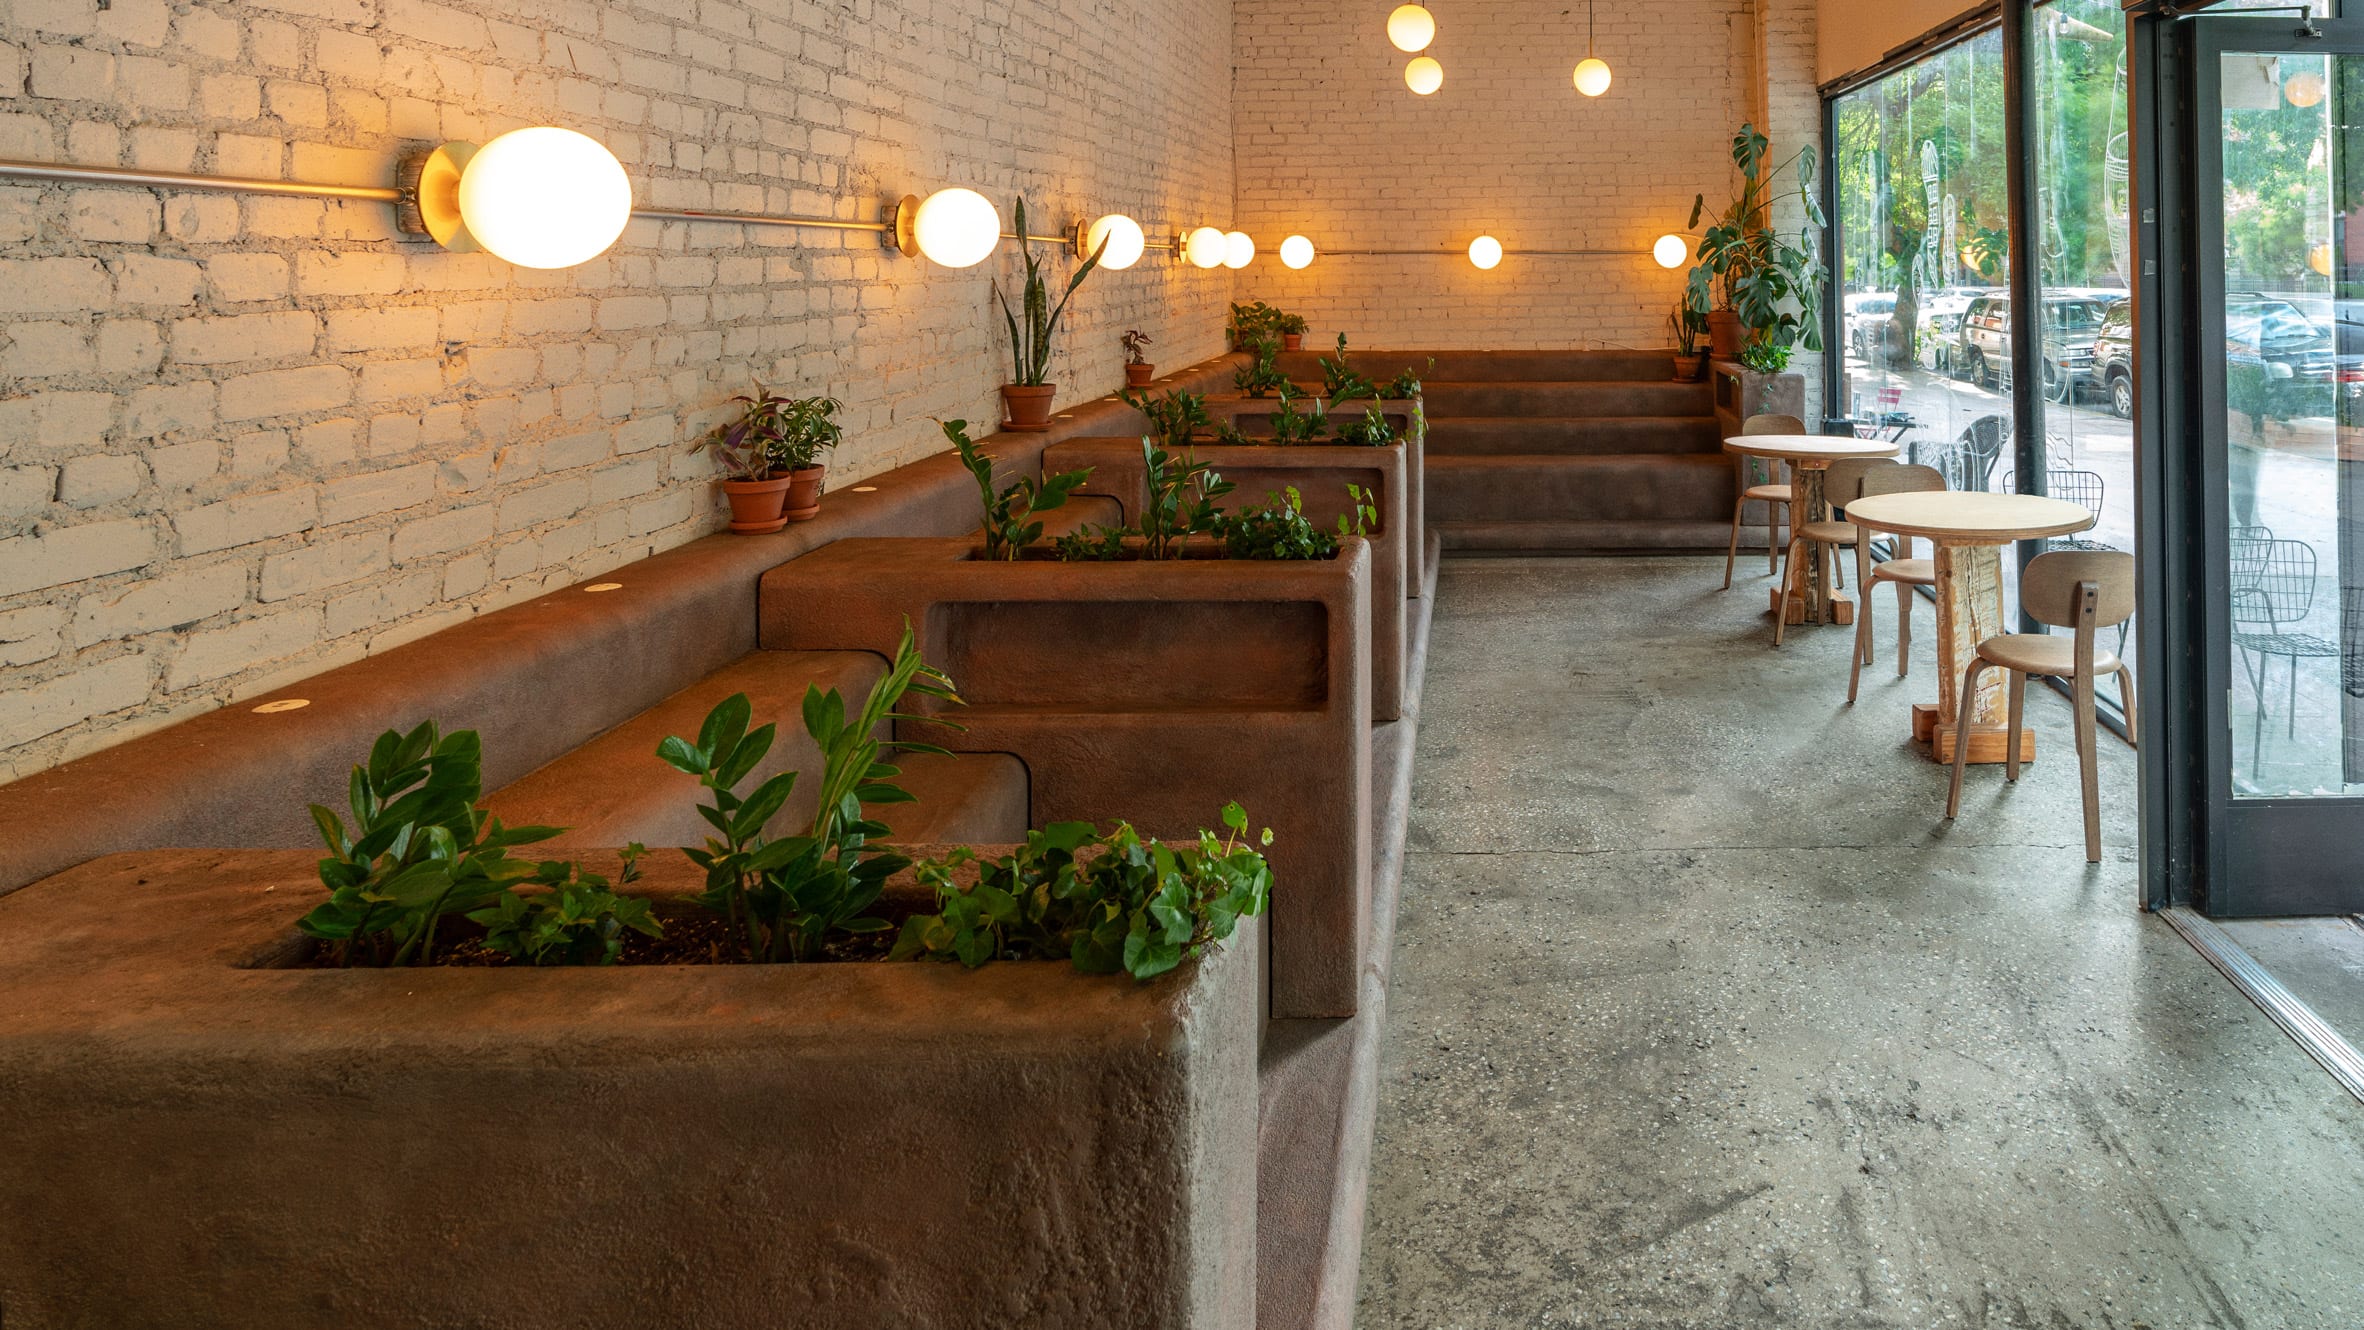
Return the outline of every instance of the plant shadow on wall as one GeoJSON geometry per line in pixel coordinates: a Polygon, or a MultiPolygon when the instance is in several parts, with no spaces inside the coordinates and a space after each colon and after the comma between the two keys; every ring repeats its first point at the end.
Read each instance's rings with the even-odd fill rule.
{"type": "MultiPolygon", "coordinates": [[[[1802,149],[1770,167],[1771,142],[1751,124],[1745,124],[1732,140],[1731,158],[1742,178],[1741,189],[1702,236],[1686,288],[1687,307],[1706,318],[1713,354],[1720,359],[1736,359],[1759,373],[1777,373],[1786,368],[1793,348],[1822,351],[1821,324],[1824,272],[1814,232],[1824,224],[1824,214],[1812,188],[1816,169],[1811,149],[1802,149]],[[1808,221],[1794,240],[1785,239],[1772,225],[1772,209],[1782,190],[1792,187],[1808,221]]],[[[1706,213],[1705,195],[1697,195],[1689,226],[1695,230],[1706,213]]]]}
{"type": "MultiPolygon", "coordinates": [[[[1155,977],[1219,944],[1269,903],[1271,873],[1236,802],[1222,809],[1223,833],[1200,831],[1195,844],[1143,838],[1122,821],[1105,833],[1091,823],[1053,824],[998,858],[964,846],[918,864],[879,841],[889,832],[867,809],[911,800],[878,737],[894,721],[951,722],[897,711],[906,696],[959,702],[951,682],[921,659],[908,626],[890,669],[852,715],[838,692],[808,688],[800,717],[823,756],[817,812],[809,829],[776,838],[767,831],[800,777],[784,771],[740,792],[774,746],[776,724],[757,726],[746,694],[727,697],[707,715],[696,738],[667,737],[655,756],[696,779],[707,800],[698,810],[715,834],[682,852],[705,876],[705,890],[687,899],[655,900],[618,893],[638,880],[645,847],[627,846],[616,883],[568,861],[525,861],[510,852],[562,834],[555,826],[508,827],[476,806],[482,794],[480,738],[470,730],[441,735],[433,723],[382,735],[349,781],[347,814],[315,804],[311,812],[330,853],[318,866],[328,896],[297,923],[312,948],[296,964],[329,967],[779,963],[946,958],[974,967],[995,959],[1068,959],[1079,971],[1155,977]],[[882,901],[889,880],[909,868],[919,890],[903,900],[882,901]]],[[[897,740],[900,751],[943,753],[941,748],[897,740]]]]}
{"type": "Polygon", "coordinates": [[[1010,383],[1002,388],[1008,415],[1004,429],[1023,432],[1045,432],[1057,387],[1047,381],[1058,328],[1070,298],[1097,266],[1108,245],[1108,237],[1080,263],[1054,306],[1049,299],[1048,287],[1029,232],[1025,202],[1021,197],[1013,209],[1024,269],[1020,307],[1014,310],[998,282],[993,286],[1010,338],[1013,372],[1010,383]]]}

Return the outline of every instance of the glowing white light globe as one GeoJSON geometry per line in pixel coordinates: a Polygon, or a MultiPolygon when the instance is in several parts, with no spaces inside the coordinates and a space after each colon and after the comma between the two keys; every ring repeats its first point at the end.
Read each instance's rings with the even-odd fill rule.
{"type": "Polygon", "coordinates": [[[920,204],[913,219],[913,233],[921,253],[937,264],[953,269],[976,265],[995,251],[1001,239],[1001,221],[994,205],[981,194],[963,187],[936,191],[920,204]]]}
{"type": "Polygon", "coordinates": [[[1257,249],[1252,238],[1244,232],[1232,231],[1225,235],[1224,266],[1231,269],[1243,269],[1253,261],[1257,249]]]}
{"type": "Polygon", "coordinates": [[[461,174],[457,192],[459,214],[469,233],[483,249],[517,266],[544,269],[568,268],[599,256],[615,242],[630,219],[632,203],[630,183],[616,157],[597,141],[571,130],[537,126],[504,133],[473,153],[461,174]]]}
{"type": "Polygon", "coordinates": [[[1098,218],[1087,230],[1084,247],[1085,257],[1101,252],[1099,267],[1116,270],[1129,269],[1139,261],[1145,250],[1145,236],[1138,223],[1124,215],[1112,214],[1098,218]]]}
{"type": "Polygon", "coordinates": [[[1315,256],[1315,248],[1310,239],[1301,235],[1290,235],[1280,244],[1279,253],[1281,260],[1287,268],[1300,270],[1309,266],[1315,256]]]}
{"type": "Polygon", "coordinates": [[[1226,259],[1228,246],[1225,233],[1213,227],[1200,227],[1190,232],[1185,240],[1184,253],[1189,262],[1202,269],[1211,269],[1222,265],[1226,259]]]}
{"type": "Polygon", "coordinates": [[[1612,82],[1612,72],[1609,66],[1598,58],[1588,57],[1574,68],[1573,80],[1576,90],[1588,97],[1599,97],[1608,91],[1612,82]]]}
{"type": "Polygon", "coordinates": [[[2301,108],[2312,108],[2322,103],[2327,95],[2327,81],[2321,73],[2313,71],[2302,71],[2289,79],[2284,86],[2284,93],[2291,105],[2301,108]]]}
{"type": "Polygon", "coordinates": [[[1481,235],[1469,245],[1468,256],[1473,265],[1482,270],[1492,270],[1502,261],[1504,251],[1501,243],[1493,237],[1481,235]]]}
{"type": "Polygon", "coordinates": [[[1387,34],[1391,42],[1398,50],[1408,53],[1416,53],[1426,48],[1434,39],[1436,26],[1431,12],[1417,3],[1406,3],[1393,10],[1387,19],[1387,34]]]}
{"type": "Polygon", "coordinates": [[[1414,93],[1424,96],[1435,93],[1443,83],[1443,72],[1440,64],[1432,58],[1421,56],[1409,62],[1405,71],[1405,83],[1414,93]]]}
{"type": "Polygon", "coordinates": [[[1689,247],[1685,238],[1678,234],[1668,234],[1660,237],[1655,243],[1653,250],[1654,259],[1662,268],[1673,269],[1682,266],[1689,254],[1689,247]]]}

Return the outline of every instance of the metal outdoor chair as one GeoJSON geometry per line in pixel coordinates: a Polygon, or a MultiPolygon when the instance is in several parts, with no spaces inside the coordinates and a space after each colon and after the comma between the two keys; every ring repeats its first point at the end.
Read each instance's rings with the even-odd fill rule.
{"type": "MultiPolygon", "coordinates": [[[[2098,522],[2104,514],[2106,482],[2098,472],[2079,469],[2048,469],[2046,496],[2075,503],[2087,510],[2098,522]]],[[[2117,546],[2074,537],[2056,537],[2048,540],[2046,550],[2081,551],[2113,551],[2117,546]]],[[[1999,493],[2016,493],[2015,472],[2006,472],[1998,486],[1999,493]]]]}
{"type": "Polygon", "coordinates": [[[1889,442],[1901,441],[1904,434],[1918,425],[1917,419],[1902,409],[1904,390],[1901,386],[1879,388],[1875,395],[1876,409],[1868,416],[1859,416],[1852,421],[1854,432],[1859,438],[1878,439],[1885,435],[1889,442]]]}
{"type": "Polygon", "coordinates": [[[1949,489],[1960,491],[1986,491],[2009,434],[2009,418],[1999,415],[1989,415],[1973,421],[1955,441],[1924,450],[1917,445],[1911,450],[1911,462],[1935,466],[1946,479],[1949,489]]]}
{"type": "Polygon", "coordinates": [[[2339,645],[2316,634],[2298,630],[2311,613],[2317,585],[2317,555],[2304,541],[2236,536],[2231,543],[2231,601],[2232,639],[2253,689],[2253,710],[2252,776],[2257,774],[2261,759],[2263,724],[2267,708],[2266,684],[2272,658],[2286,658],[2291,662],[2286,736],[2294,738],[2299,662],[2306,659],[2340,659],[2345,655],[2339,645]]]}

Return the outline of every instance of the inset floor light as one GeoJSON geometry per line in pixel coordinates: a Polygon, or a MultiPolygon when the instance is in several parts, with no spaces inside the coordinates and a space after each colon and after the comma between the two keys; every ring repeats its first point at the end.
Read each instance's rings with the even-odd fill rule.
{"type": "Polygon", "coordinates": [[[513,130],[482,146],[457,142],[442,145],[420,163],[416,194],[419,216],[436,242],[458,253],[482,250],[518,266],[549,270],[579,265],[605,252],[621,235],[632,214],[631,186],[619,161],[601,143],[575,131],[547,126],[513,130]]]}
{"type": "Polygon", "coordinates": [[[915,252],[946,268],[972,267],[993,253],[998,246],[1002,235],[999,213],[991,201],[978,192],[962,188],[950,188],[934,192],[915,207],[898,207],[894,220],[899,247],[908,255],[915,252]]]}
{"type": "Polygon", "coordinates": [[[1223,263],[1225,267],[1236,270],[1245,268],[1253,261],[1256,251],[1255,243],[1248,234],[1240,231],[1226,233],[1223,263]]]}
{"type": "Polygon", "coordinates": [[[1689,255],[1689,246],[1685,238],[1678,234],[1662,235],[1655,243],[1652,254],[1661,268],[1674,269],[1683,265],[1689,255]]]}
{"type": "Polygon", "coordinates": [[[1293,270],[1300,270],[1308,267],[1315,257],[1315,248],[1310,239],[1302,235],[1290,235],[1279,246],[1279,255],[1284,265],[1293,270]]]}
{"type": "Polygon", "coordinates": [[[1095,252],[1102,252],[1099,267],[1116,270],[1129,269],[1139,261],[1145,250],[1145,236],[1139,224],[1129,217],[1119,214],[1110,214],[1097,219],[1079,233],[1076,244],[1077,257],[1086,258],[1095,252]],[[1105,252],[1100,250],[1105,241],[1105,252]]]}
{"type": "Polygon", "coordinates": [[[1428,47],[1435,37],[1436,25],[1430,11],[1416,3],[1406,3],[1393,10],[1387,20],[1387,34],[1392,44],[1399,50],[1406,53],[1417,53],[1428,47]]]}
{"type": "Polygon", "coordinates": [[[1437,92],[1443,83],[1443,72],[1440,64],[1433,58],[1422,56],[1414,59],[1407,64],[1404,77],[1407,85],[1415,94],[1426,96],[1437,92]]]}
{"type": "Polygon", "coordinates": [[[1468,256],[1473,265],[1482,270],[1492,270],[1500,264],[1504,253],[1501,243],[1489,235],[1482,235],[1469,244],[1468,256]]]}
{"type": "Polygon", "coordinates": [[[1612,82],[1612,72],[1609,66],[1595,55],[1594,0],[1587,0],[1588,26],[1587,57],[1574,68],[1573,80],[1576,90],[1585,96],[1597,98],[1608,91],[1612,82]]]}
{"type": "Polygon", "coordinates": [[[1225,233],[1213,227],[1199,227],[1190,232],[1184,242],[1184,255],[1191,264],[1203,269],[1211,269],[1222,265],[1227,257],[1228,243],[1225,233]]]}

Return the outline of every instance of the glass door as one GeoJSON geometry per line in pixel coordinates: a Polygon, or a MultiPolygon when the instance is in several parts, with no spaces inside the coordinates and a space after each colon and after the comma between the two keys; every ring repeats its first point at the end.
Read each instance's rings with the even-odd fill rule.
{"type": "Polygon", "coordinates": [[[2205,491],[2198,511],[2205,562],[2199,597],[2210,821],[2207,909],[2217,915],[2322,914],[2364,910],[2364,91],[2364,24],[2321,20],[2204,18],[2195,20],[2195,256],[2199,439],[2205,491]]]}

